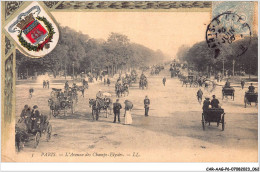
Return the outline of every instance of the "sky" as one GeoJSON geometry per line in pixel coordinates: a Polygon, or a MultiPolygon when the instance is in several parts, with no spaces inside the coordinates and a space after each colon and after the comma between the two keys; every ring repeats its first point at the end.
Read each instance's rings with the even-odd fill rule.
{"type": "Polygon", "coordinates": [[[192,46],[194,44],[205,40],[206,27],[210,22],[210,12],[136,12],[51,12],[60,26],[67,26],[77,31],[80,31],[85,34],[88,34],[91,38],[102,39],[106,40],[111,32],[115,32],[127,35],[131,42],[141,44],[155,50],[159,49],[164,53],[168,55],[173,59],[178,52],[178,48],[184,45],[192,46]]]}

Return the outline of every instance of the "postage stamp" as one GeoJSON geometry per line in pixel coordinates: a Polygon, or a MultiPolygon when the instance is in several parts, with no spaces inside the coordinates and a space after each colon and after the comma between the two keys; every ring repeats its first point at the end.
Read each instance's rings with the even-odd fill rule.
{"type": "Polygon", "coordinates": [[[1,75],[2,81],[1,142],[2,152],[2,162],[258,162],[258,22],[258,2],[202,1],[36,1],[1,1],[2,20],[1,75]]]}

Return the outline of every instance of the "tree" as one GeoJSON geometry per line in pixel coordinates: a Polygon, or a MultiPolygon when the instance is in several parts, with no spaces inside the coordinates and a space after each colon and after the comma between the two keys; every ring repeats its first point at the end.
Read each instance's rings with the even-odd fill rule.
{"type": "Polygon", "coordinates": [[[248,44],[250,38],[246,36],[246,38],[236,41],[231,44],[226,45],[222,45],[218,56],[215,59],[215,50],[207,46],[206,42],[200,42],[195,44],[187,50],[183,45],[178,52],[177,57],[182,61],[186,61],[191,64],[194,64],[197,70],[203,72],[207,71],[208,73],[211,67],[215,72],[219,72],[223,70],[223,60],[225,64],[225,69],[233,70],[233,73],[235,73],[235,70],[239,69],[239,70],[243,69],[246,73],[251,74],[257,74],[258,66],[258,37],[251,37],[251,44],[248,44]],[[240,45],[247,45],[248,49],[241,55],[238,54],[238,52],[240,45]]]}

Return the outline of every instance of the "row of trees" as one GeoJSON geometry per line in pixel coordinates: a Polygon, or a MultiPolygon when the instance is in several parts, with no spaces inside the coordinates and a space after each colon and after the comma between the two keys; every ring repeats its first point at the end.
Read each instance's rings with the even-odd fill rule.
{"type": "Polygon", "coordinates": [[[59,74],[72,75],[74,71],[76,74],[82,72],[86,73],[90,72],[97,73],[105,69],[111,75],[115,74],[118,70],[134,68],[152,65],[161,61],[166,57],[160,50],[154,51],[142,45],[130,42],[129,38],[125,35],[117,33],[111,33],[107,40],[101,40],[90,38],[88,35],[77,32],[67,27],[61,27],[60,32],[60,39],[55,49],[43,58],[35,59],[26,57],[21,52],[17,52],[16,64],[17,66],[17,74],[26,73],[32,76],[35,72],[39,73],[52,72],[55,78],[59,74]]]}
{"type": "Polygon", "coordinates": [[[247,51],[243,54],[238,56],[240,50],[238,49],[240,45],[248,45],[249,39],[248,37],[241,40],[236,41],[226,47],[222,47],[219,52],[216,53],[214,49],[208,47],[207,43],[205,41],[194,44],[192,47],[184,46],[180,47],[176,57],[182,62],[187,62],[189,66],[193,66],[197,71],[201,72],[205,72],[209,73],[213,71],[213,73],[223,72],[223,66],[225,71],[228,70],[232,74],[237,73],[244,72],[248,74],[252,74],[257,75],[258,69],[258,37],[251,37],[251,42],[248,47],[247,51]]]}

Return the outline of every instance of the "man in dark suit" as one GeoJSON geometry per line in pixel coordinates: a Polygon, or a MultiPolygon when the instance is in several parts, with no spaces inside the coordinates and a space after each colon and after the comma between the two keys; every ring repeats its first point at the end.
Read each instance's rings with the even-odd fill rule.
{"type": "Polygon", "coordinates": [[[31,121],[32,121],[31,125],[31,129],[33,132],[37,130],[38,126],[37,128],[37,123],[39,120],[39,116],[40,112],[38,111],[38,107],[39,106],[35,105],[34,104],[31,116],[31,121]]]}
{"type": "Polygon", "coordinates": [[[242,90],[244,88],[245,82],[244,80],[241,80],[241,84],[242,90]]]}
{"type": "Polygon", "coordinates": [[[166,81],[166,77],[164,77],[163,80],[163,85],[165,86],[166,81]]]}
{"type": "Polygon", "coordinates": [[[215,98],[217,97],[214,95],[213,94],[213,99],[211,100],[211,104],[212,108],[219,108],[219,100],[215,98]]]}
{"type": "Polygon", "coordinates": [[[120,122],[120,110],[122,107],[120,103],[119,102],[119,98],[118,100],[117,98],[116,103],[113,104],[114,118],[114,123],[116,123],[116,118],[118,115],[118,122],[120,122]]]}
{"type": "Polygon", "coordinates": [[[248,88],[248,92],[254,93],[255,92],[255,88],[252,83],[251,83],[249,87],[248,88]]]}
{"type": "Polygon", "coordinates": [[[150,102],[150,100],[147,95],[144,100],[145,116],[147,117],[148,115],[149,108],[150,102]]]}

